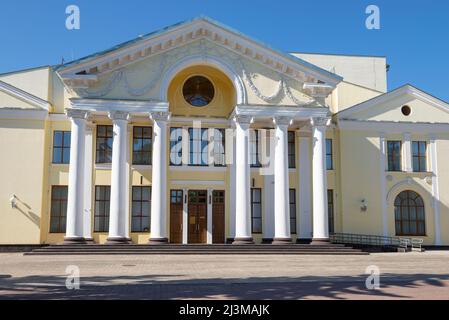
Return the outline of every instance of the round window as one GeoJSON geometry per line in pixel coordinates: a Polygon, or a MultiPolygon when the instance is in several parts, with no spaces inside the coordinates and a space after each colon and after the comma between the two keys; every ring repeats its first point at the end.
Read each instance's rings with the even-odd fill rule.
{"type": "Polygon", "coordinates": [[[401,108],[401,110],[403,115],[408,116],[411,114],[411,108],[409,106],[405,105],[401,108]]]}
{"type": "Polygon", "coordinates": [[[210,80],[202,76],[193,76],[186,81],[183,87],[183,95],[185,100],[191,105],[195,107],[202,107],[207,105],[213,100],[215,92],[213,85],[210,80]]]}

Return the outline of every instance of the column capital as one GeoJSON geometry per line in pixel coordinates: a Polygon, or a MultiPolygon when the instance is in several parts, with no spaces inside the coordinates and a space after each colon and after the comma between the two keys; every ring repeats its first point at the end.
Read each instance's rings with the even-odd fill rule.
{"type": "Polygon", "coordinates": [[[170,117],[171,117],[171,113],[169,112],[151,112],[150,115],[150,119],[154,121],[160,121],[165,122],[169,121],[170,117]]]}
{"type": "Polygon", "coordinates": [[[315,117],[311,118],[311,125],[314,127],[325,127],[330,125],[331,119],[327,117],[315,117]]]}
{"type": "Polygon", "coordinates": [[[113,120],[123,120],[128,121],[131,114],[125,111],[110,111],[108,114],[109,119],[113,120]]]}
{"type": "Polygon", "coordinates": [[[245,125],[250,125],[253,121],[254,117],[249,115],[235,115],[233,118],[233,122],[245,125]]]}
{"type": "Polygon", "coordinates": [[[291,117],[285,116],[275,116],[277,117],[273,117],[273,123],[277,126],[287,126],[291,125],[293,119],[291,117]]]}
{"type": "Polygon", "coordinates": [[[85,110],[73,109],[66,109],[65,112],[67,117],[73,119],[84,119],[86,120],[90,115],[90,113],[89,112],[85,110]]]}

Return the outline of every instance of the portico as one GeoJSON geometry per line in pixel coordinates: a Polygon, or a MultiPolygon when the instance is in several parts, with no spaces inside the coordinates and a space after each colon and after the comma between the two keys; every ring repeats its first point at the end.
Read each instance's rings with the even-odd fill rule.
{"type": "MultiPolygon", "coordinates": [[[[224,179],[220,181],[183,181],[181,207],[181,225],[182,243],[188,243],[189,213],[188,199],[189,191],[204,189],[207,199],[205,204],[207,221],[204,226],[207,236],[204,243],[212,243],[213,227],[217,215],[212,211],[214,190],[222,190],[224,195],[229,193],[229,203],[223,203],[223,207],[228,207],[229,217],[220,221],[223,230],[228,230],[222,240],[233,238],[233,244],[249,244],[254,243],[251,226],[252,222],[251,209],[251,169],[249,156],[250,130],[262,127],[266,128],[273,138],[266,141],[269,163],[259,169],[262,177],[274,176],[274,186],[271,197],[274,201],[274,210],[269,210],[267,201],[263,222],[265,230],[274,230],[272,235],[264,235],[264,238],[271,239],[273,244],[283,244],[293,242],[290,227],[289,190],[289,172],[287,154],[287,132],[294,130],[301,138],[298,142],[300,153],[300,166],[298,170],[299,193],[312,194],[312,203],[308,203],[307,197],[303,197],[299,213],[299,239],[309,239],[312,234],[314,243],[327,242],[329,237],[327,222],[327,209],[325,169],[325,130],[329,122],[325,108],[292,108],[237,106],[227,121],[228,137],[235,136],[235,146],[234,139],[227,141],[226,164],[223,168],[185,167],[186,171],[224,170],[224,179]],[[310,173],[303,169],[312,168],[312,191],[306,179],[310,173]],[[312,158],[308,156],[309,148],[313,143],[312,158]],[[234,175],[236,180],[226,187],[226,181],[231,181],[234,175]],[[212,184],[207,188],[196,186],[207,183],[212,184]],[[235,202],[235,212],[229,204],[235,202]],[[312,231],[312,219],[314,227],[312,231]]],[[[96,100],[91,101],[73,99],[71,109],[66,110],[72,124],[71,155],[69,169],[70,173],[66,243],[85,243],[86,230],[84,230],[87,211],[84,204],[85,186],[83,178],[91,175],[92,166],[85,166],[86,128],[98,119],[107,119],[112,122],[113,134],[111,173],[111,193],[108,237],[106,244],[130,243],[130,202],[128,197],[130,185],[130,161],[129,152],[130,130],[137,121],[151,126],[153,132],[151,176],[151,220],[149,236],[149,244],[161,244],[171,242],[170,223],[174,223],[170,217],[172,189],[177,189],[166,173],[173,168],[167,158],[170,128],[176,126],[177,119],[172,119],[168,104],[141,104],[140,108],[145,110],[131,110],[123,105],[117,110],[120,103],[115,101],[113,111],[106,101],[96,100]]],[[[214,142],[212,138],[209,142],[209,150],[214,150],[214,142]]],[[[206,119],[204,125],[211,129],[206,119]]],[[[183,168],[176,167],[181,173],[183,168]]],[[[86,219],[92,221],[92,216],[86,219]]]]}

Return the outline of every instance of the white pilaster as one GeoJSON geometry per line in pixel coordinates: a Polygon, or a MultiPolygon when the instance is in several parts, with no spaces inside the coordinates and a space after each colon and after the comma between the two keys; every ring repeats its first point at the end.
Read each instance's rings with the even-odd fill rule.
{"type": "Polygon", "coordinates": [[[403,156],[404,160],[404,167],[406,172],[413,172],[412,159],[412,154],[411,137],[410,133],[405,133],[403,134],[404,146],[403,150],[404,154],[403,156]]]}
{"type": "Polygon", "coordinates": [[[152,175],[152,191],[151,214],[151,228],[150,243],[155,244],[168,243],[166,232],[167,198],[167,145],[167,122],[170,117],[170,113],[164,112],[157,112],[149,114],[153,122],[153,152],[152,175]]]}
{"type": "Polygon", "coordinates": [[[312,124],[313,138],[313,166],[312,170],[313,184],[313,237],[312,244],[328,243],[329,239],[327,190],[326,154],[326,127],[329,121],[327,118],[313,118],[311,124],[312,124]]]}
{"type": "Polygon", "coordinates": [[[126,178],[127,162],[128,158],[127,154],[128,148],[128,119],[129,115],[127,112],[117,111],[113,111],[109,113],[109,117],[113,122],[113,142],[112,159],[111,182],[110,212],[109,229],[107,244],[125,243],[129,241],[127,237],[128,233],[126,229],[128,225],[128,209],[126,205],[127,193],[130,191],[127,189],[128,185],[126,178]]]}
{"type": "Polygon", "coordinates": [[[288,127],[291,121],[291,119],[287,117],[277,117],[273,119],[275,126],[275,142],[274,183],[274,220],[275,232],[273,244],[291,242],[290,222],[289,203],[289,171],[287,154],[288,156],[288,127]]]}
{"type": "Polygon", "coordinates": [[[252,244],[253,242],[251,230],[250,191],[250,171],[248,145],[249,147],[249,127],[253,117],[240,115],[233,118],[236,126],[236,161],[235,165],[236,169],[236,183],[235,187],[236,197],[236,227],[234,244],[252,244]]]}
{"type": "Polygon", "coordinates": [[[83,232],[84,238],[88,241],[93,241],[92,236],[92,196],[93,174],[92,167],[93,169],[93,126],[87,123],[86,128],[85,140],[84,175],[84,201],[83,224],[83,232]]]}
{"type": "Polygon", "coordinates": [[[299,242],[303,241],[307,242],[312,239],[312,219],[311,215],[312,211],[311,196],[311,159],[310,154],[311,144],[311,139],[310,135],[302,132],[298,132],[299,144],[299,185],[299,218],[297,221],[298,238],[299,242]]]}
{"type": "Polygon", "coordinates": [[[436,140],[434,136],[430,136],[430,163],[432,175],[432,193],[433,199],[434,221],[434,232],[435,234],[434,245],[442,245],[441,238],[441,228],[440,205],[439,185],[438,172],[437,148],[436,140]]]}
{"type": "Polygon", "coordinates": [[[86,111],[71,109],[66,110],[67,117],[71,119],[71,148],[69,172],[69,182],[67,208],[66,235],[63,242],[67,244],[74,243],[85,243],[83,228],[84,222],[83,216],[84,210],[84,173],[85,160],[84,156],[85,148],[86,120],[88,114],[86,111]]]}
{"type": "Polygon", "coordinates": [[[386,144],[385,133],[381,132],[379,133],[380,163],[380,167],[379,165],[380,170],[379,174],[380,178],[380,188],[382,217],[383,234],[384,238],[388,236],[388,210],[386,184],[386,178],[385,176],[387,168],[386,166],[387,156],[386,151],[387,147],[386,144]]]}

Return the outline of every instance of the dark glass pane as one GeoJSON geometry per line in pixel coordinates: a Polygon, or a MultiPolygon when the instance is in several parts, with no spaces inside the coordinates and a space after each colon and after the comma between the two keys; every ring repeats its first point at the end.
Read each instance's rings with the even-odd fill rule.
{"type": "Polygon", "coordinates": [[[200,76],[195,76],[188,79],[185,83],[183,87],[183,94],[186,101],[191,105],[196,107],[200,107],[208,105],[214,97],[215,92],[213,85],[207,78],[200,76]]]}
{"type": "Polygon", "coordinates": [[[133,187],[132,190],[132,199],[133,201],[137,201],[141,199],[141,187],[133,187]]]}
{"type": "Polygon", "coordinates": [[[54,134],[54,143],[53,143],[55,147],[62,147],[63,145],[63,132],[61,131],[55,131],[54,134]]]}
{"type": "Polygon", "coordinates": [[[62,163],[62,148],[54,148],[53,151],[53,163],[60,164],[58,163],[62,163]]]}
{"type": "Polygon", "coordinates": [[[143,187],[142,192],[142,200],[146,201],[150,201],[150,187],[143,187]]]}
{"type": "Polygon", "coordinates": [[[64,148],[63,151],[63,161],[61,161],[65,164],[66,164],[70,163],[70,149],[68,148],[64,148]]]}

